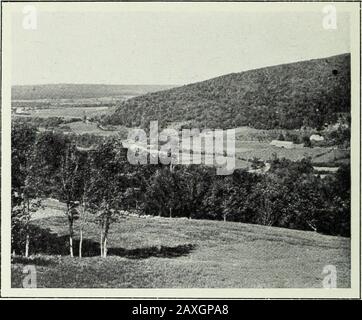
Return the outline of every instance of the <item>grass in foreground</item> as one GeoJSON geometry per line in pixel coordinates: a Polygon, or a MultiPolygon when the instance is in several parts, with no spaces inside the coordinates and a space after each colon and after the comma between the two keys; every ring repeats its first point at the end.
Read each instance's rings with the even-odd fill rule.
{"type": "Polygon", "coordinates": [[[323,266],[328,265],[335,265],[337,270],[337,287],[350,287],[350,239],[323,235],[317,233],[238,223],[214,221],[158,218],[147,218],[128,217],[112,225],[109,240],[109,258],[99,258],[99,233],[96,224],[91,224],[86,228],[85,257],[81,259],[67,257],[67,226],[65,217],[48,215],[48,217],[35,220],[35,224],[44,230],[44,248],[28,259],[16,257],[12,266],[12,287],[22,287],[23,265],[32,264],[36,266],[38,287],[61,288],[225,288],[321,288],[323,279],[323,266]]]}

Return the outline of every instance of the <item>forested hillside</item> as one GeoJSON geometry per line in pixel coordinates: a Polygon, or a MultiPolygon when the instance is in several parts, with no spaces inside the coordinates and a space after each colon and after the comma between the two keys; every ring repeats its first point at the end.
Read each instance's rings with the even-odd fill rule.
{"type": "Polygon", "coordinates": [[[182,121],[189,121],[189,126],[204,128],[229,128],[241,126],[249,126],[261,129],[281,128],[286,129],[294,129],[306,126],[317,128],[327,123],[335,123],[338,118],[338,112],[350,112],[350,53],[331,57],[269,67],[226,75],[205,81],[163,91],[151,93],[130,99],[120,104],[116,111],[102,120],[106,123],[115,124],[122,124],[128,126],[148,126],[149,120],[158,120],[161,126],[166,126],[169,122],[182,121]]]}

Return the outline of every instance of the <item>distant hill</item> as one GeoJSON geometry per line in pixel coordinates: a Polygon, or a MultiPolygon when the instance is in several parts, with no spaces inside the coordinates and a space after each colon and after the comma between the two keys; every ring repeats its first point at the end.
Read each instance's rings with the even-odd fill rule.
{"type": "Polygon", "coordinates": [[[148,126],[149,120],[158,120],[161,126],[166,126],[169,122],[182,121],[188,121],[191,126],[203,128],[229,128],[243,126],[248,126],[260,129],[270,129],[274,128],[289,129],[294,129],[302,126],[319,127],[326,123],[333,123],[337,121],[338,114],[350,112],[350,54],[343,54],[337,56],[274,66],[237,73],[233,73],[212,79],[159,92],[151,93],[132,98],[120,104],[114,113],[104,118],[104,122],[112,124],[122,124],[128,126],[148,126]]]}
{"type": "Polygon", "coordinates": [[[158,91],[171,88],[173,86],[153,85],[113,85],[91,84],[47,84],[43,85],[17,85],[12,87],[12,100],[25,100],[48,99],[70,99],[93,98],[97,98],[117,96],[127,95],[134,96],[145,94],[151,92],[158,91]]]}

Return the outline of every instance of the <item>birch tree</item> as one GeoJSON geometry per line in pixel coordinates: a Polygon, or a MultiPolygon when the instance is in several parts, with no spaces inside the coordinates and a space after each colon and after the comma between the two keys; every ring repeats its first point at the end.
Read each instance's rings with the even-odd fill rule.
{"type": "Polygon", "coordinates": [[[81,189],[81,171],[80,173],[81,160],[76,148],[74,144],[70,144],[66,148],[61,160],[61,164],[59,170],[59,174],[57,178],[59,187],[58,193],[60,202],[61,200],[66,204],[66,208],[65,213],[68,219],[69,235],[69,244],[70,256],[73,257],[74,256],[73,249],[74,227],[74,221],[78,218],[79,212],[76,210],[79,205],[79,201],[81,189]]]}
{"type": "Polygon", "coordinates": [[[90,199],[92,212],[96,215],[96,219],[99,223],[100,229],[100,253],[102,257],[107,257],[108,248],[108,237],[111,224],[116,220],[125,203],[126,193],[130,185],[130,181],[134,178],[133,172],[129,166],[126,155],[126,151],[122,146],[120,140],[115,139],[111,139],[99,145],[93,156],[91,176],[92,182],[92,190],[90,199]]]}
{"type": "Polygon", "coordinates": [[[91,178],[91,172],[92,160],[90,154],[91,150],[87,151],[80,154],[81,156],[79,176],[80,183],[79,194],[79,245],[79,258],[82,258],[82,254],[83,236],[84,229],[88,222],[88,215],[90,208],[89,202],[90,194],[92,191],[92,184],[93,180],[91,178]]]}
{"type": "Polygon", "coordinates": [[[24,253],[25,257],[29,257],[30,243],[30,225],[32,214],[40,207],[41,202],[38,197],[40,193],[40,185],[36,175],[37,169],[37,163],[34,158],[34,152],[36,137],[36,132],[35,128],[25,125],[12,126],[12,190],[11,194],[12,200],[12,213],[11,217],[12,241],[12,247],[15,255],[15,250],[23,241],[24,247],[24,253]]]}

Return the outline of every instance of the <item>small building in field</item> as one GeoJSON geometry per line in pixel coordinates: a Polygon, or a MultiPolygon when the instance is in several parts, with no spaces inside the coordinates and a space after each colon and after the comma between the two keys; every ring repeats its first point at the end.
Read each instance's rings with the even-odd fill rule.
{"type": "Polygon", "coordinates": [[[318,142],[323,141],[324,141],[324,137],[320,135],[316,134],[314,134],[310,136],[310,141],[318,142]]]}
{"type": "Polygon", "coordinates": [[[26,111],[28,110],[28,109],[24,107],[18,107],[16,108],[14,113],[17,115],[30,115],[30,113],[26,111]]]}
{"type": "Polygon", "coordinates": [[[295,144],[291,141],[274,140],[272,140],[270,144],[270,145],[282,148],[291,149],[295,148],[295,144]]]}

